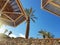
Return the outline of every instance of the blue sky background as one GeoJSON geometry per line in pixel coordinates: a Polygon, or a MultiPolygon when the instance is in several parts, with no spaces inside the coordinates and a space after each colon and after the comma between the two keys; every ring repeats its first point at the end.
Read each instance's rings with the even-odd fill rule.
{"type": "MultiPolygon", "coordinates": [[[[41,7],[41,0],[21,0],[21,2],[24,8],[28,8],[32,7],[34,11],[35,10],[36,10],[35,13],[34,13],[37,18],[38,18],[34,24],[31,20],[30,31],[30,37],[32,37],[37,38],[37,37],[41,38],[42,37],[38,35],[38,31],[42,29],[46,30],[46,31],[50,32],[55,35],[55,38],[60,38],[59,33],[60,35],[60,17],[57,16],[53,14],[48,12],[48,11],[43,10],[41,7]]],[[[13,27],[8,26],[7,29],[12,31],[14,35],[15,34],[17,36],[19,36],[20,33],[24,35],[26,30],[26,22],[23,22],[23,23],[16,27],[15,28],[13,27]]]]}

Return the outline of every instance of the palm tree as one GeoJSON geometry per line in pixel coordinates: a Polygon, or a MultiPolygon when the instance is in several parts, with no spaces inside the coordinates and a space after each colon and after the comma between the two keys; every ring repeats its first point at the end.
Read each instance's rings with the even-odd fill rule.
{"type": "Polygon", "coordinates": [[[4,34],[9,31],[7,29],[6,30],[5,28],[4,34]]]}
{"type": "Polygon", "coordinates": [[[12,31],[9,31],[8,36],[13,33],[12,32],[12,31]]]}
{"type": "Polygon", "coordinates": [[[39,31],[37,32],[43,36],[43,38],[54,38],[54,34],[53,36],[51,33],[44,30],[39,31]]]}
{"type": "Polygon", "coordinates": [[[12,35],[12,31],[8,31],[8,30],[7,28],[4,32],[4,34],[8,32],[8,37],[11,33],[12,35]]]}
{"type": "Polygon", "coordinates": [[[54,38],[54,35],[49,32],[47,32],[48,39],[49,38],[54,38]]]}
{"type": "Polygon", "coordinates": [[[46,31],[42,30],[37,32],[43,36],[43,38],[46,38],[46,34],[47,36],[46,31]]]}
{"type": "Polygon", "coordinates": [[[32,8],[29,9],[25,9],[26,14],[28,18],[26,22],[27,24],[25,37],[26,37],[27,40],[29,36],[30,25],[30,21],[31,19],[34,23],[36,21],[33,19],[37,19],[36,18],[34,15],[35,9],[34,12],[32,8]]]}

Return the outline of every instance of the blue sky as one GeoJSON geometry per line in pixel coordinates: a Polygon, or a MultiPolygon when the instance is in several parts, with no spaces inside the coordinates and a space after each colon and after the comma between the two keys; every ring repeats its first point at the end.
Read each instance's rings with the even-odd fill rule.
{"type": "MultiPolygon", "coordinates": [[[[38,31],[42,29],[46,30],[46,31],[50,32],[55,35],[55,38],[59,38],[60,36],[59,37],[60,31],[60,17],[57,16],[53,14],[48,12],[48,11],[43,10],[41,7],[41,0],[21,0],[22,6],[23,4],[24,9],[27,8],[28,8],[32,7],[34,11],[35,10],[36,10],[35,13],[34,13],[37,18],[38,18],[34,24],[31,20],[30,29],[30,37],[32,37],[37,38],[37,37],[41,38],[42,37],[38,35],[38,31]]],[[[26,27],[26,22],[23,22],[23,23],[16,27],[15,28],[13,27],[8,26],[7,29],[12,31],[14,35],[19,36],[19,34],[21,34],[25,35],[26,27]]]]}

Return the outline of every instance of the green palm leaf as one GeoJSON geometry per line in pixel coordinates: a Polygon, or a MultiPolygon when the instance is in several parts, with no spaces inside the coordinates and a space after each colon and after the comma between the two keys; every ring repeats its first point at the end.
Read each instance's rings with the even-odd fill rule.
{"type": "Polygon", "coordinates": [[[37,17],[32,17],[35,19],[37,19],[37,17]]]}
{"type": "Polygon", "coordinates": [[[45,37],[49,38],[54,38],[54,35],[49,32],[45,31],[46,30],[42,30],[37,33],[42,34],[43,37],[47,36],[45,37]]]}
{"type": "Polygon", "coordinates": [[[30,19],[34,22],[36,21],[32,18],[30,19]]]}
{"type": "Polygon", "coordinates": [[[8,30],[7,28],[4,32],[4,33],[8,32],[8,30]]]}
{"type": "Polygon", "coordinates": [[[29,11],[30,13],[30,15],[33,11],[31,7],[29,11]]]}

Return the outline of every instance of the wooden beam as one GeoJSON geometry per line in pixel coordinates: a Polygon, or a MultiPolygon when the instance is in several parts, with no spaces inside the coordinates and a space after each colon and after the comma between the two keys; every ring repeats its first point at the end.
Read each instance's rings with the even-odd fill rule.
{"type": "Polygon", "coordinates": [[[16,20],[15,18],[15,23],[20,17],[24,16],[23,15],[19,16],[16,20]]]}
{"type": "MultiPolygon", "coordinates": [[[[6,13],[15,14],[15,12],[1,12],[0,14],[3,14],[13,21],[14,22],[16,22],[20,17],[24,15],[25,14],[20,13],[20,16],[16,19],[14,20],[8,16],[7,16],[8,15],[3,13],[6,13]]],[[[18,15],[19,15],[19,14],[18,13],[18,15]]]]}
{"type": "Polygon", "coordinates": [[[16,25],[14,21],[14,23],[14,28],[16,25]]]}
{"type": "Polygon", "coordinates": [[[3,13],[14,14],[21,14],[23,13],[15,12],[0,12],[0,13],[5,14],[3,13]]]}
{"type": "Polygon", "coordinates": [[[55,6],[59,8],[60,8],[60,5],[57,4],[53,2],[50,2],[50,4],[55,6]]]}
{"type": "Polygon", "coordinates": [[[17,25],[15,27],[22,23],[23,22],[25,21],[22,19],[24,21],[22,21],[17,24],[16,22],[17,25]]]}
{"type": "Polygon", "coordinates": [[[15,0],[17,3],[19,8],[23,13],[27,21],[27,19],[28,19],[26,14],[20,1],[21,0],[15,0]]]}
{"type": "Polygon", "coordinates": [[[14,22],[14,20],[8,16],[6,15],[8,14],[3,14],[10,19],[10,20],[14,22]]]}
{"type": "Polygon", "coordinates": [[[3,7],[2,6],[1,13],[3,11],[7,4],[8,4],[9,0],[7,0],[3,7]]]}
{"type": "Polygon", "coordinates": [[[0,16],[0,20],[6,20],[6,21],[10,22],[12,21],[1,17],[0,16]]]}
{"type": "Polygon", "coordinates": [[[48,0],[47,3],[42,7],[44,7],[53,0],[48,0]]]}

